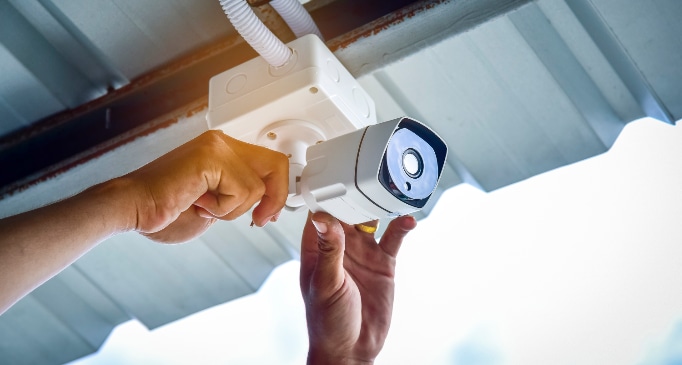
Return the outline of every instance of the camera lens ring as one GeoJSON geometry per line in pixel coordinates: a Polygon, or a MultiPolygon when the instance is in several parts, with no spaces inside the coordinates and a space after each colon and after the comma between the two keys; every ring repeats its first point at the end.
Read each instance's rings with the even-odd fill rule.
{"type": "Polygon", "coordinates": [[[411,178],[415,179],[419,178],[422,174],[424,170],[424,163],[420,153],[416,150],[412,148],[407,148],[402,155],[402,167],[405,174],[411,178]]]}

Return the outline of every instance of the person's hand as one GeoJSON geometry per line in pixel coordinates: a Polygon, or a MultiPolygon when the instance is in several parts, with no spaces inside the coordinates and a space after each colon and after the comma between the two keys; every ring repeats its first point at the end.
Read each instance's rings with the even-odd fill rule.
{"type": "Polygon", "coordinates": [[[121,178],[133,188],[136,214],[135,230],[161,242],[179,242],[186,241],[199,235],[218,219],[232,220],[247,212],[254,204],[260,201],[252,213],[253,222],[259,227],[276,218],[284,205],[288,194],[288,158],[283,154],[236,140],[219,131],[211,130],[143,167],[121,178]]]}
{"type": "MultiPolygon", "coordinates": [[[[361,232],[354,227],[340,222],[326,213],[316,213],[309,216],[302,235],[300,284],[305,304],[310,346],[308,357],[308,364],[343,364],[372,363],[383,346],[390,325],[394,296],[394,279],[396,256],[406,234],[416,226],[416,220],[409,216],[396,218],[390,223],[377,245],[373,234],[361,232]]],[[[376,221],[366,225],[377,225],[376,221]]]]}

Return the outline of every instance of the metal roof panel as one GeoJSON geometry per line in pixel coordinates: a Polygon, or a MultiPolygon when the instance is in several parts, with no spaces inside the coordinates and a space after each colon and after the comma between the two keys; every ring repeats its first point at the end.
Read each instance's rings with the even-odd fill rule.
{"type": "Polygon", "coordinates": [[[223,261],[208,247],[202,242],[196,241],[183,245],[158,245],[135,233],[115,236],[101,244],[80,260],[75,265],[106,293],[117,301],[127,312],[150,328],[154,328],[217,304],[251,293],[252,289],[240,275],[223,261]]]}
{"type": "Polygon", "coordinates": [[[59,100],[42,84],[41,80],[37,78],[18,60],[14,56],[4,45],[0,44],[0,81],[0,129],[0,133],[4,134],[26,126],[36,120],[61,110],[63,106],[59,100]]]}

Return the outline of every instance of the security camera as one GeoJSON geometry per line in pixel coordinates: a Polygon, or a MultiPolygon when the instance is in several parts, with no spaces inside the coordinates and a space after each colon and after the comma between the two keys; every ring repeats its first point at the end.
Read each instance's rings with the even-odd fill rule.
{"type": "Polygon", "coordinates": [[[300,179],[300,191],[305,204],[313,211],[324,211],[349,224],[355,224],[372,220],[403,215],[417,211],[425,206],[438,184],[447,157],[447,146],[437,134],[423,124],[411,118],[403,117],[364,128],[309,147],[307,151],[307,162],[300,179]]]}
{"type": "Polygon", "coordinates": [[[435,133],[421,123],[409,118],[401,118],[377,124],[374,100],[318,37],[307,35],[287,44],[292,56],[284,66],[274,67],[258,57],[215,76],[210,80],[207,119],[210,128],[218,128],[235,138],[281,152],[289,157],[289,195],[285,207],[292,212],[307,207],[314,211],[325,211],[350,224],[412,213],[424,207],[438,183],[447,153],[447,146],[435,133]]]}

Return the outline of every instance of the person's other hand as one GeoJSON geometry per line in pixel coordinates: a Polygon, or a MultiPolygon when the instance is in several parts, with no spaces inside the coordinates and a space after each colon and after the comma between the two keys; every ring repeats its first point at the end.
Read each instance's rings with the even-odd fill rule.
{"type": "Polygon", "coordinates": [[[143,167],[123,177],[122,180],[132,186],[135,195],[136,223],[134,229],[154,240],[162,242],[183,242],[200,235],[218,219],[232,220],[247,212],[253,205],[260,201],[252,213],[253,222],[260,227],[275,219],[285,204],[288,192],[288,158],[281,153],[239,141],[226,135],[220,131],[211,130],[143,167]]]}
{"type": "MultiPolygon", "coordinates": [[[[354,227],[340,222],[326,213],[316,213],[309,216],[302,235],[300,284],[305,304],[310,346],[308,357],[308,364],[341,364],[372,363],[383,346],[390,325],[394,296],[394,279],[396,256],[406,234],[416,226],[416,220],[408,215],[392,220],[377,245],[373,234],[361,232],[354,227]]],[[[376,221],[366,225],[377,225],[376,221]]]]}

